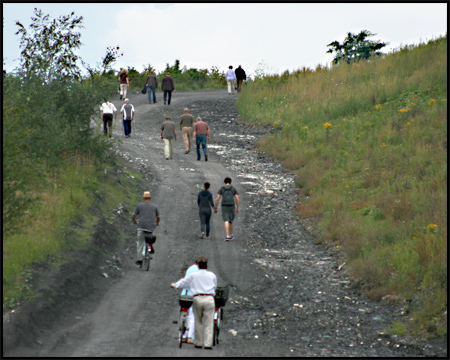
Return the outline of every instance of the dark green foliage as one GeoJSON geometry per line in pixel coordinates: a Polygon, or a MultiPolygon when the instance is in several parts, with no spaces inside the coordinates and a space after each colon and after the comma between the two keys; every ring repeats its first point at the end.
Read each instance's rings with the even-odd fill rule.
{"type": "Polygon", "coordinates": [[[109,92],[108,83],[101,77],[95,77],[82,81],[80,75],[81,71],[75,64],[76,57],[72,51],[79,46],[79,33],[74,33],[73,29],[80,26],[82,17],[73,19],[73,14],[51,21],[48,15],[43,16],[41,11],[35,9],[36,16],[30,27],[39,41],[32,41],[29,32],[22,24],[17,24],[21,29],[16,33],[22,35],[21,43],[23,48],[20,67],[3,76],[3,231],[12,231],[18,222],[13,220],[21,217],[32,199],[38,200],[38,195],[46,186],[49,179],[58,168],[83,154],[105,162],[111,144],[103,138],[92,134],[90,128],[91,115],[98,115],[100,105],[109,92]]]}
{"type": "Polygon", "coordinates": [[[349,32],[341,45],[337,40],[327,45],[330,49],[326,53],[335,53],[335,57],[333,61],[336,65],[344,59],[349,64],[354,61],[368,58],[373,55],[379,55],[383,54],[379,50],[389,44],[387,43],[379,42],[379,40],[373,41],[366,38],[376,35],[366,30],[362,30],[359,34],[353,34],[349,32]]]}

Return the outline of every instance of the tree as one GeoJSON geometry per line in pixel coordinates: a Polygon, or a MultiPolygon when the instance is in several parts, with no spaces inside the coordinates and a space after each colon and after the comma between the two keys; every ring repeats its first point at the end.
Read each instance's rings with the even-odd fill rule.
{"type": "Polygon", "coordinates": [[[362,30],[359,34],[353,34],[349,32],[342,45],[337,40],[327,45],[330,49],[326,53],[336,53],[333,61],[336,65],[344,59],[349,64],[356,60],[367,59],[373,55],[379,55],[383,54],[379,50],[389,44],[384,42],[369,40],[366,38],[376,35],[366,30],[362,30]]]}
{"type": "Polygon", "coordinates": [[[113,47],[115,46],[109,46],[108,48],[107,46],[107,51],[105,57],[102,58],[102,66],[103,70],[102,75],[103,75],[112,69],[112,65],[117,61],[119,57],[123,56],[123,53],[119,54],[119,50],[120,48],[119,46],[113,47]]]}
{"type": "Polygon", "coordinates": [[[20,29],[14,34],[23,36],[20,41],[22,67],[31,75],[37,75],[42,76],[42,80],[46,83],[53,80],[69,76],[70,77],[80,78],[81,74],[80,70],[76,64],[78,57],[74,51],[82,45],[80,40],[81,34],[76,30],[83,28],[82,23],[83,17],[75,17],[74,11],[69,15],[61,16],[57,19],[50,20],[50,16],[42,14],[42,11],[34,8],[34,16],[28,30],[17,20],[16,24],[20,29]]]}

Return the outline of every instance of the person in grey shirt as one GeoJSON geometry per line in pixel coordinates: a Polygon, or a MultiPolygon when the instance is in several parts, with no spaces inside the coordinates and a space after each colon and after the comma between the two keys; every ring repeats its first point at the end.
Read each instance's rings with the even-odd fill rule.
{"type": "Polygon", "coordinates": [[[123,116],[123,120],[125,136],[126,138],[130,137],[131,131],[131,122],[134,118],[134,114],[135,112],[133,104],[129,104],[129,99],[127,98],[124,100],[125,104],[121,107],[121,112],[123,116]]]}
{"type": "Polygon", "coordinates": [[[164,152],[166,160],[172,159],[173,157],[173,145],[175,140],[176,142],[177,138],[176,129],[175,125],[171,120],[170,116],[166,116],[166,119],[161,126],[161,137],[164,141],[164,152]]]}
{"type": "Polygon", "coordinates": [[[153,96],[153,103],[157,103],[156,99],[156,95],[155,91],[158,87],[158,81],[156,76],[154,73],[154,71],[151,71],[146,80],[146,81],[145,85],[148,86],[148,100],[150,104],[152,103],[151,98],[151,93],[153,96]]]}
{"type": "MultiPolygon", "coordinates": [[[[157,226],[159,226],[160,218],[159,211],[156,205],[151,202],[151,196],[150,191],[145,191],[143,195],[143,202],[139,203],[136,207],[132,215],[132,221],[134,224],[138,224],[137,235],[137,258],[136,265],[142,265],[143,251],[145,244],[144,235],[144,231],[148,232],[153,233],[157,226]],[[139,225],[136,220],[136,215],[139,219],[139,225]]],[[[154,253],[153,243],[152,245],[151,253],[154,253]]]]}

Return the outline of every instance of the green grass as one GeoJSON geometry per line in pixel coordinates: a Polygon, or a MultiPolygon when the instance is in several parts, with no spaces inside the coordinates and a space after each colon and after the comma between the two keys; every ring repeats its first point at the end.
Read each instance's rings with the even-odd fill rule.
{"type": "Polygon", "coordinates": [[[4,309],[15,305],[34,296],[28,285],[33,264],[40,261],[47,261],[49,255],[53,260],[53,265],[58,266],[65,261],[64,250],[78,250],[89,246],[99,218],[88,211],[91,206],[98,205],[106,218],[112,216],[113,209],[121,203],[126,207],[130,207],[139,199],[130,189],[130,176],[140,177],[126,169],[127,176],[123,171],[118,183],[116,176],[105,175],[105,167],[108,173],[112,173],[112,166],[102,165],[95,165],[93,159],[80,157],[74,162],[68,164],[58,172],[53,173],[46,188],[40,195],[39,201],[29,208],[26,214],[20,221],[27,226],[22,227],[22,231],[8,234],[3,238],[3,303],[4,309]],[[103,200],[98,202],[94,193],[103,200]],[[70,226],[74,221],[78,226],[70,226]],[[67,229],[71,230],[68,234],[67,229]]]}
{"type": "Polygon", "coordinates": [[[260,149],[280,161],[296,175],[296,184],[309,199],[298,204],[297,211],[302,217],[321,216],[322,237],[317,242],[340,244],[348,259],[353,276],[361,280],[362,288],[368,296],[378,299],[387,294],[398,294],[408,299],[419,295],[421,305],[412,309],[414,321],[406,327],[412,332],[425,327],[434,318],[446,318],[438,322],[438,333],[446,323],[447,261],[447,38],[443,37],[418,46],[406,46],[385,56],[349,65],[343,64],[329,68],[318,67],[315,71],[303,69],[284,76],[266,76],[262,81],[250,83],[237,101],[238,112],[246,122],[273,126],[273,133],[259,142],[260,149]]]}

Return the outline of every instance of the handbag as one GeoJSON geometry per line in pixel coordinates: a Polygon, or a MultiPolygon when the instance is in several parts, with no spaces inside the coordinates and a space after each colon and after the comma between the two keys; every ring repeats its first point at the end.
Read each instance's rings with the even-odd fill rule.
{"type": "Polygon", "coordinates": [[[147,85],[144,85],[144,88],[141,90],[142,94],[146,94],[147,92],[147,85]]]}

